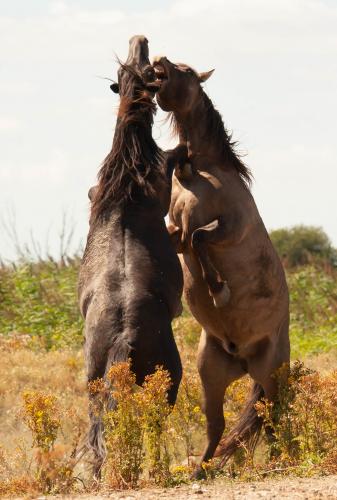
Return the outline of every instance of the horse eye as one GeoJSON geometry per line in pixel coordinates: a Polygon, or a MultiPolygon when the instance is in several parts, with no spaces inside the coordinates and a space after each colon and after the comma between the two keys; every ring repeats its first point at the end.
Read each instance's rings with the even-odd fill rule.
{"type": "Polygon", "coordinates": [[[153,77],[155,76],[155,72],[153,68],[151,67],[150,67],[146,69],[145,74],[148,77],[153,77]]]}

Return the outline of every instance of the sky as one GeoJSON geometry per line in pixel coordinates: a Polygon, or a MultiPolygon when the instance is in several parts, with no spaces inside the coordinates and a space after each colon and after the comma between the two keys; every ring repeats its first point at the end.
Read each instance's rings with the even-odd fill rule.
{"type": "MultiPolygon", "coordinates": [[[[14,226],[22,246],[32,238],[44,249],[58,256],[63,215],[67,214],[68,228],[74,227],[73,247],[85,242],[88,229],[88,190],[95,182],[99,166],[111,148],[118,98],[109,88],[109,83],[101,77],[115,78],[117,71],[116,56],[126,59],[129,39],[133,34],[145,34],[149,40],[150,56],[165,55],[172,61],[187,63],[199,71],[216,70],[204,88],[224,119],[254,175],[253,194],[267,229],[304,224],[321,226],[337,246],[336,188],[337,184],[337,0],[118,0],[0,0],[0,257],[15,259],[15,246],[6,229],[14,226]]],[[[164,122],[165,114],[158,111],[153,134],[160,146],[166,148],[176,144],[164,122]]]]}

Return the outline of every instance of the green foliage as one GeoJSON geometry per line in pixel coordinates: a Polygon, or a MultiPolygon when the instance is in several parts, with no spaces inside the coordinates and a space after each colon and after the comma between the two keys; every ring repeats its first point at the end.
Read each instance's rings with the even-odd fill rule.
{"type": "Polygon", "coordinates": [[[26,424],[31,431],[33,440],[33,446],[36,446],[35,460],[34,481],[28,482],[29,488],[35,488],[44,493],[65,493],[70,491],[74,483],[74,477],[73,473],[75,464],[74,455],[77,447],[75,447],[69,457],[66,453],[64,447],[54,445],[61,427],[60,414],[57,398],[52,395],[37,391],[23,392],[23,418],[26,424]]]}
{"type": "MultiPolygon", "coordinates": [[[[183,456],[186,457],[188,465],[190,465],[190,458],[194,455],[196,450],[194,448],[196,444],[195,436],[198,434],[198,430],[204,425],[206,420],[204,415],[201,410],[201,395],[200,380],[195,372],[187,377],[184,375],[180,385],[178,398],[170,418],[171,427],[170,428],[170,433],[175,445],[172,450],[172,453],[178,462],[181,457],[181,453],[177,446],[179,442],[183,444],[183,456]]],[[[177,473],[181,472],[178,468],[177,473]]]]}
{"type": "MultiPolygon", "coordinates": [[[[75,259],[67,264],[57,264],[51,261],[35,263],[22,263],[14,267],[0,267],[0,333],[7,335],[12,334],[19,335],[26,334],[31,337],[31,346],[47,348],[77,347],[82,344],[83,322],[78,311],[77,280],[79,260],[75,259]]],[[[330,267],[326,268],[322,265],[316,264],[288,269],[287,274],[291,300],[291,341],[293,358],[331,350],[337,346],[337,271],[330,267]]],[[[181,351],[186,350],[188,357],[191,350],[196,349],[199,339],[200,327],[185,308],[183,315],[174,321],[174,331],[181,351]]]]}
{"type": "Polygon", "coordinates": [[[52,395],[48,395],[35,391],[33,392],[26,392],[23,394],[24,408],[24,420],[31,431],[33,436],[33,444],[45,451],[50,450],[54,444],[60,427],[60,421],[58,413],[58,409],[56,403],[56,397],[52,395]]]}
{"type": "Polygon", "coordinates": [[[140,393],[140,399],[139,403],[142,408],[142,423],[145,435],[146,451],[150,478],[157,484],[165,484],[169,482],[170,476],[169,466],[170,462],[166,441],[167,419],[170,413],[170,408],[167,401],[167,392],[171,384],[169,373],[161,367],[157,367],[156,372],[151,375],[146,377],[143,385],[143,389],[140,393]]]}
{"type": "Polygon", "coordinates": [[[167,401],[167,392],[170,385],[170,379],[167,371],[158,366],[154,374],[147,376],[141,388],[135,387],[135,376],[130,369],[130,362],[122,362],[111,367],[108,374],[109,386],[101,379],[94,381],[90,386],[91,393],[99,397],[95,407],[96,411],[102,412],[104,421],[107,456],[103,471],[104,481],[110,488],[132,488],[138,485],[142,471],[146,470],[151,481],[157,484],[167,484],[170,478],[169,463],[166,442],[167,419],[171,410],[167,401]],[[108,409],[106,404],[112,396],[115,404],[112,409],[108,409]]]}
{"type": "MultiPolygon", "coordinates": [[[[117,406],[114,408],[105,412],[104,416],[105,434],[105,439],[107,451],[107,459],[104,465],[103,475],[105,483],[112,488],[130,488],[137,486],[142,471],[143,455],[144,431],[142,425],[141,413],[142,409],[138,400],[138,393],[133,391],[135,384],[135,376],[130,369],[130,364],[126,362],[117,364],[110,369],[108,376],[111,386],[111,393],[117,406]]],[[[109,398],[110,388],[103,384],[101,394],[106,401],[109,398]]]]}
{"type": "Polygon", "coordinates": [[[28,334],[40,345],[47,349],[78,345],[82,338],[82,323],[77,304],[77,289],[78,259],[66,265],[60,265],[52,261],[48,261],[36,263],[22,262],[15,267],[0,267],[0,333],[5,334],[15,333],[28,334]]]}
{"type": "Polygon", "coordinates": [[[298,225],[291,228],[284,228],[275,230],[270,232],[270,237],[278,253],[286,262],[287,266],[292,267],[299,265],[303,265],[312,262],[313,258],[318,258],[322,260],[327,260],[334,264],[337,256],[336,252],[332,247],[329,239],[323,229],[319,227],[298,225]]]}
{"type": "MultiPolygon", "coordinates": [[[[177,403],[170,415],[165,393],[170,380],[162,369],[147,379],[142,389],[134,390],[134,376],[130,373],[128,365],[114,367],[110,374],[110,386],[96,382],[96,392],[113,391],[113,396],[118,402],[117,408],[105,412],[105,438],[109,457],[104,466],[103,475],[106,485],[122,488],[138,485],[148,476],[152,483],[170,485],[188,481],[193,465],[193,456],[199,454],[204,442],[205,419],[201,411],[201,398],[200,383],[195,367],[195,357],[201,328],[185,308],[183,315],[174,321],[174,332],[183,360],[184,378],[180,387],[177,403]],[[185,459],[186,465],[178,465],[185,459]]],[[[23,261],[15,266],[0,268],[0,332],[6,340],[3,344],[4,353],[17,349],[27,349],[26,336],[31,338],[29,347],[51,349],[78,347],[82,344],[82,323],[77,304],[77,280],[79,259],[60,264],[50,261],[34,263],[23,261]]],[[[337,450],[332,444],[336,439],[336,372],[326,377],[306,372],[296,364],[289,378],[290,389],[280,384],[280,404],[276,407],[265,401],[259,409],[264,418],[273,428],[276,439],[269,451],[278,455],[271,467],[312,463],[332,473],[337,473],[337,450]],[[278,419],[277,425],[273,420],[276,412],[278,419]]],[[[328,256],[328,240],[324,238],[327,253],[308,252],[308,244],[305,253],[310,264],[287,268],[287,276],[290,292],[291,317],[290,328],[292,356],[296,358],[337,349],[337,271],[312,255],[328,256]]],[[[0,453],[0,493],[9,491],[16,495],[29,492],[68,492],[74,489],[74,466],[73,453],[55,442],[60,429],[59,412],[55,398],[44,393],[30,392],[24,395],[24,419],[30,429],[37,452],[30,462],[36,465],[21,475],[16,474],[17,467],[13,467],[11,477],[1,473],[1,448],[0,453]]],[[[228,428],[232,426],[244,402],[247,392],[247,379],[241,379],[230,386],[226,392],[225,416],[228,428]]],[[[74,374],[68,382],[71,387],[78,375],[77,358],[69,358],[68,364],[74,367],[74,374]]],[[[42,355],[59,356],[60,352],[49,352],[42,355]]],[[[242,471],[243,460],[237,467],[242,471]]],[[[26,350],[32,355],[41,354],[26,350]]],[[[74,389],[74,400],[78,395],[74,389]]]]}
{"type": "MultiPolygon", "coordinates": [[[[337,458],[337,399],[336,395],[337,375],[336,371],[325,377],[304,368],[303,364],[296,362],[289,372],[287,365],[278,370],[277,376],[278,382],[278,401],[274,404],[266,400],[257,403],[256,407],[259,414],[263,419],[266,426],[273,432],[274,440],[269,441],[271,455],[279,465],[308,466],[317,468],[328,459],[331,467],[333,457],[337,458]]],[[[335,470],[337,467],[337,461],[335,461],[335,470]]]]}
{"type": "Polygon", "coordinates": [[[337,292],[336,279],[337,275],[336,271],[332,270],[327,271],[317,265],[315,266],[307,266],[299,268],[287,274],[288,282],[290,293],[290,331],[292,354],[294,358],[330,350],[337,347],[337,292]]]}

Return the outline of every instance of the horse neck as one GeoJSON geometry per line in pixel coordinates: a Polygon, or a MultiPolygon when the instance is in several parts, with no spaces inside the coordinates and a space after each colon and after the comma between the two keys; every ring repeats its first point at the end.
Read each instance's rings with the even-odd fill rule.
{"type": "Polygon", "coordinates": [[[125,147],[130,148],[130,137],[141,138],[141,139],[152,143],[153,139],[152,134],[153,116],[150,110],[145,113],[140,114],[132,113],[132,110],[126,117],[118,117],[115,130],[112,149],[117,146],[120,151],[125,151],[125,147]]]}
{"type": "Polygon", "coordinates": [[[112,149],[104,161],[98,176],[99,181],[92,208],[93,220],[110,213],[112,207],[130,201],[134,201],[136,191],[138,198],[154,196],[153,185],[161,170],[160,151],[152,137],[153,107],[149,106],[146,110],[134,109],[130,108],[118,117],[113,140],[112,149]]]}
{"type": "Polygon", "coordinates": [[[130,114],[118,118],[113,141],[111,155],[113,155],[115,164],[120,161],[124,164],[129,162],[135,167],[137,165],[145,167],[158,161],[157,157],[159,150],[152,136],[153,116],[151,109],[148,109],[144,112],[139,112],[133,113],[131,109],[130,114]]]}
{"type": "Polygon", "coordinates": [[[180,142],[186,144],[188,148],[189,156],[204,156],[218,158],[223,156],[225,141],[225,130],[220,115],[215,109],[211,101],[205,93],[201,91],[200,97],[189,113],[183,114],[175,113],[174,116],[176,123],[180,142]]]}

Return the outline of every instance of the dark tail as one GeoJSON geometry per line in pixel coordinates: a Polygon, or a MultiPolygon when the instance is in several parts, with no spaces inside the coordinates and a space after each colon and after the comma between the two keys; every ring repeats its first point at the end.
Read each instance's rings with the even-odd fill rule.
{"type": "Polygon", "coordinates": [[[263,422],[263,418],[259,417],[255,408],[255,404],[265,395],[263,389],[259,384],[254,383],[249,399],[236,425],[220,443],[215,456],[222,456],[221,465],[222,467],[238,448],[241,443],[248,444],[251,451],[254,451],[259,437],[263,422]]]}
{"type": "Polygon", "coordinates": [[[100,477],[102,465],[106,456],[106,449],[103,436],[103,423],[101,417],[95,417],[91,419],[91,423],[87,439],[88,443],[88,447],[94,452],[94,460],[93,464],[94,474],[97,479],[101,478],[100,477]]]}
{"type": "MultiPolygon", "coordinates": [[[[103,403],[102,395],[89,394],[89,408],[90,426],[87,438],[87,447],[92,450],[94,454],[94,461],[93,466],[95,478],[99,479],[101,474],[101,470],[103,463],[106,458],[106,448],[104,438],[104,428],[103,417],[104,409],[112,410],[115,406],[115,402],[110,392],[109,393],[103,403]]],[[[105,365],[102,368],[102,372],[105,368],[105,373],[103,377],[105,379],[110,367],[119,362],[123,362],[129,359],[131,350],[130,346],[121,338],[120,342],[115,342],[114,349],[110,349],[108,353],[105,365]]]]}

